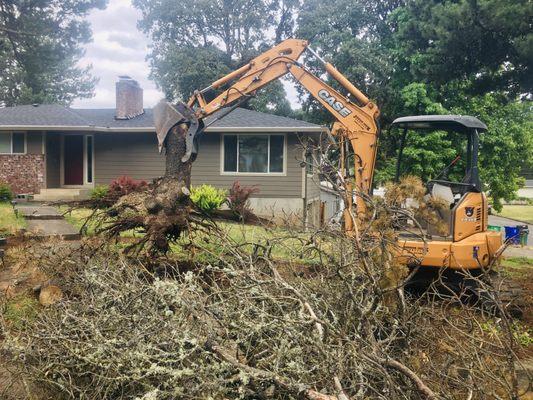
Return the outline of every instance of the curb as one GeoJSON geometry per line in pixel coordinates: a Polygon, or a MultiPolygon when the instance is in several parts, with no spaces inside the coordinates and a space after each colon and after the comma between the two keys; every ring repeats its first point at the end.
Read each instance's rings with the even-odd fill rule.
{"type": "Polygon", "coordinates": [[[533,223],[525,221],[514,219],[516,218],[512,218],[506,217],[502,215],[497,214],[493,214],[493,215],[498,217],[503,218],[516,222],[527,225],[533,225],[533,223]]]}

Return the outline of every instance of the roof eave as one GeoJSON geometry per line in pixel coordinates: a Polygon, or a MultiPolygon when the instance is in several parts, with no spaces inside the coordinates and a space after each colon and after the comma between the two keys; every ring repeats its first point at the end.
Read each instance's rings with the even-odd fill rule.
{"type": "Polygon", "coordinates": [[[278,132],[298,132],[296,133],[314,132],[318,133],[323,132],[327,132],[329,131],[327,127],[317,126],[313,126],[309,127],[210,127],[206,128],[206,132],[215,132],[219,133],[234,132],[238,133],[245,132],[271,133],[278,132]]]}
{"type": "MultiPolygon", "coordinates": [[[[109,127],[87,126],[77,126],[55,125],[42,126],[32,125],[1,125],[0,130],[5,130],[44,131],[69,131],[92,132],[155,132],[155,127],[109,127]]],[[[234,132],[238,133],[243,132],[296,132],[300,133],[311,132],[327,132],[329,131],[327,127],[317,126],[315,127],[208,127],[205,132],[218,132],[222,133],[229,132],[234,132]]]]}

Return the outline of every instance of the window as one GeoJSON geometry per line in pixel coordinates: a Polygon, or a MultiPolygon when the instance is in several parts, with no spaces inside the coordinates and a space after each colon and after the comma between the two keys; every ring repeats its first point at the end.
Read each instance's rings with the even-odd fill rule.
{"type": "Polygon", "coordinates": [[[312,150],[307,150],[305,154],[306,158],[306,171],[307,175],[312,176],[314,173],[314,163],[315,163],[313,154],[312,150]]]}
{"type": "Polygon", "coordinates": [[[25,154],[25,132],[0,132],[0,154],[25,154]]]}
{"type": "Polygon", "coordinates": [[[284,173],[285,144],[285,135],[223,135],[223,172],[230,173],[284,173]]]}
{"type": "Polygon", "coordinates": [[[87,134],[86,139],[86,150],[87,178],[86,176],[87,183],[93,183],[93,136],[87,134]]]}

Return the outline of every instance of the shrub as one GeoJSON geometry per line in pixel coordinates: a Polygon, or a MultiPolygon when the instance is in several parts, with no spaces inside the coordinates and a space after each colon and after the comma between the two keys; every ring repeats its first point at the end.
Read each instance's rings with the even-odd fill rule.
{"type": "Polygon", "coordinates": [[[93,200],[102,200],[106,198],[108,194],[110,188],[106,185],[98,185],[92,190],[90,194],[90,198],[93,200]]]}
{"type": "Polygon", "coordinates": [[[10,186],[4,183],[0,183],[0,202],[5,202],[10,201],[12,200],[14,196],[10,186]]]}
{"type": "Polygon", "coordinates": [[[226,199],[226,190],[222,189],[218,189],[210,185],[203,185],[191,188],[191,200],[198,209],[207,214],[210,214],[216,210],[219,209],[226,199]]]}
{"type": "Polygon", "coordinates": [[[138,192],[143,190],[147,188],[147,182],[143,180],[135,180],[130,177],[126,176],[122,176],[117,179],[111,182],[108,189],[107,197],[113,199],[117,199],[123,196],[134,192],[138,192]]]}
{"type": "Polygon", "coordinates": [[[256,186],[241,186],[240,181],[235,181],[232,187],[229,192],[228,199],[228,205],[231,211],[237,216],[244,221],[248,217],[253,214],[250,207],[250,203],[249,199],[251,195],[259,192],[259,188],[256,186]]]}

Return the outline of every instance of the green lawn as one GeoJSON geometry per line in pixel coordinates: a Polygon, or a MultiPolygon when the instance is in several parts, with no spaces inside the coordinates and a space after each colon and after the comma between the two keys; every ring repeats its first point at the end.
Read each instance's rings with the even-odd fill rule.
{"type": "Polygon", "coordinates": [[[13,235],[17,233],[21,229],[26,228],[26,223],[23,217],[18,217],[16,216],[10,203],[0,202],[0,236],[5,235],[13,235]]]}
{"type": "Polygon", "coordinates": [[[501,264],[502,268],[506,272],[511,276],[517,278],[526,278],[530,274],[533,269],[533,258],[521,257],[503,257],[501,264]]]}
{"type": "Polygon", "coordinates": [[[533,205],[505,205],[502,210],[498,215],[509,218],[530,223],[533,224],[533,205]]]}
{"type": "MultiPolygon", "coordinates": [[[[217,239],[221,236],[225,237],[224,243],[228,242],[240,247],[247,253],[254,251],[257,245],[272,246],[272,257],[283,260],[299,260],[303,262],[312,262],[317,254],[303,254],[301,250],[304,242],[308,240],[308,235],[296,232],[291,232],[281,228],[267,228],[259,226],[228,222],[218,222],[217,225],[221,232],[203,231],[195,232],[190,236],[185,236],[176,244],[172,246],[172,251],[180,257],[187,258],[193,255],[187,248],[186,244],[191,242],[196,246],[202,249],[201,253],[207,256],[209,260],[217,258],[219,254],[225,251],[220,245],[222,241],[217,239]]],[[[64,206],[60,208],[65,215],[66,220],[79,229],[84,225],[85,221],[93,211],[89,209],[77,209],[70,211],[68,207],[64,206]]],[[[95,228],[94,224],[87,224],[85,235],[94,235],[95,228]]],[[[138,236],[142,233],[131,231],[121,234],[123,238],[138,236]]]]}
{"type": "MultiPolygon", "coordinates": [[[[81,208],[72,210],[67,206],[59,206],[60,210],[64,215],[65,219],[71,224],[79,230],[84,224],[87,218],[92,214],[93,210],[85,208],[81,208]]],[[[89,235],[93,235],[95,228],[94,224],[87,224],[85,234],[89,235]]]]}

